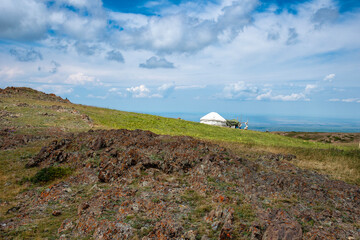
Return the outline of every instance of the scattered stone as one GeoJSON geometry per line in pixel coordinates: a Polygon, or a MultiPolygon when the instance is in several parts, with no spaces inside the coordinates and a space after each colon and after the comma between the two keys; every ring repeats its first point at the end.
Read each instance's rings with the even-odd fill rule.
{"type": "MultiPolygon", "coordinates": [[[[72,221],[66,219],[59,228],[57,237],[72,239],[90,238],[97,239],[141,239],[145,240],[166,239],[206,239],[210,238],[223,239],[336,239],[360,238],[360,233],[354,223],[360,222],[360,187],[339,181],[334,181],[323,175],[295,167],[289,162],[294,156],[268,154],[252,161],[246,159],[246,155],[239,157],[217,145],[187,137],[161,136],[148,131],[110,130],[97,130],[61,137],[43,147],[28,163],[28,167],[37,166],[41,168],[51,166],[68,167],[74,169],[76,173],[39,191],[32,189],[18,195],[19,207],[7,212],[14,213],[6,220],[0,222],[1,231],[7,232],[32,222],[33,213],[46,213],[50,204],[56,201],[65,206],[77,207],[77,214],[72,221]]],[[[12,135],[11,129],[0,133],[12,135]]]]}
{"type": "Polygon", "coordinates": [[[59,216],[63,213],[62,212],[58,210],[54,210],[52,213],[53,216],[59,216]]]}

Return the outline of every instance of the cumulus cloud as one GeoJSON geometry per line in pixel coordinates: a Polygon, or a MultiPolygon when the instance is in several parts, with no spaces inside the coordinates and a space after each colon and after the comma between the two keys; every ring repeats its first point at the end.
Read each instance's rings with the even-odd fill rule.
{"type": "Polygon", "coordinates": [[[15,67],[5,67],[0,69],[0,78],[2,78],[6,80],[11,80],[15,77],[19,75],[23,74],[23,71],[15,67]]]}
{"type": "Polygon", "coordinates": [[[16,60],[20,61],[21,62],[34,62],[38,60],[42,60],[43,58],[42,54],[40,52],[33,49],[24,49],[14,48],[9,50],[10,54],[16,58],[16,60]]]}
{"type": "MultiPolygon", "coordinates": [[[[134,80],[149,86],[150,79],[153,85],[163,83],[165,78],[175,81],[179,85],[166,89],[149,88],[148,96],[156,95],[165,97],[175,89],[190,88],[190,84],[197,85],[207,84],[211,85],[218,84],[219,79],[226,82],[234,81],[241,73],[241,79],[246,79],[280,84],[290,80],[295,81],[300,80],[313,81],[320,70],[329,69],[342,75],[342,82],[332,87],[357,85],[351,78],[359,73],[353,67],[358,59],[356,53],[360,46],[358,41],[360,34],[356,29],[360,19],[359,13],[353,11],[339,12],[338,8],[341,4],[334,0],[299,1],[292,5],[294,12],[275,6],[260,11],[256,10],[258,0],[183,1],[179,4],[173,4],[169,1],[163,6],[152,9],[156,14],[122,13],[102,6],[101,0],[68,0],[50,1],[28,0],[3,0],[0,5],[0,39],[5,42],[0,49],[0,54],[14,47],[17,41],[22,41],[16,46],[24,46],[28,40],[41,51],[40,55],[32,55],[18,58],[27,61],[39,61],[44,53],[44,59],[55,59],[65,65],[60,69],[75,76],[63,78],[70,84],[96,84],[98,76],[110,82],[121,81],[122,85],[133,86],[127,81],[134,80]],[[180,74],[170,76],[160,69],[147,74],[140,70],[134,78],[134,65],[149,68],[174,68],[174,64],[181,66],[181,71],[173,70],[180,74]],[[104,63],[105,59],[118,62],[124,62],[122,54],[129,57],[119,77],[119,70],[104,63]],[[77,64],[81,64],[82,69],[93,68],[91,72],[92,76],[76,76],[77,64]],[[102,58],[92,57],[89,62],[86,56],[98,55],[102,58]],[[337,56],[330,59],[328,53],[333,53],[337,56]],[[208,63],[215,60],[217,65],[208,63]],[[100,65],[102,69],[94,69],[100,65]]],[[[278,92],[275,88],[269,93],[271,87],[261,85],[232,83],[225,87],[219,97],[230,99],[306,99],[312,92],[321,90],[321,84],[334,79],[336,74],[330,74],[325,78],[298,91],[278,92]]],[[[60,66],[47,62],[40,75],[57,72],[60,66]]],[[[30,64],[14,63],[26,72],[36,68],[30,64]]],[[[5,58],[1,56],[2,62],[0,68],[7,64],[5,58]]],[[[125,93],[130,95],[128,91],[121,89],[125,93]]]]}
{"type": "Polygon", "coordinates": [[[260,87],[253,84],[248,84],[243,81],[238,82],[225,85],[224,89],[223,89],[222,93],[216,95],[216,97],[226,99],[239,99],[243,100],[274,101],[309,101],[308,95],[312,93],[319,85],[313,84],[307,84],[303,91],[297,93],[283,94],[274,94],[272,89],[268,88],[272,86],[269,86],[263,89],[264,85],[260,87]]]}
{"type": "Polygon", "coordinates": [[[0,38],[4,39],[17,40],[27,41],[36,40],[43,38],[46,34],[47,30],[47,8],[45,2],[41,1],[33,0],[19,0],[15,1],[11,0],[2,0],[0,6],[0,38]]]}
{"type": "Polygon", "coordinates": [[[91,83],[91,84],[98,85],[102,85],[102,84],[96,77],[85,75],[84,73],[78,72],[80,73],[73,74],[68,77],[65,81],[65,83],[75,85],[83,85],[91,83]]]}
{"type": "Polygon", "coordinates": [[[130,93],[133,96],[131,97],[138,98],[144,98],[149,97],[150,91],[145,85],[139,85],[141,86],[131,87],[126,89],[126,91],[130,93]]]}
{"type": "Polygon", "coordinates": [[[318,87],[316,84],[307,84],[305,88],[305,93],[309,93],[318,87]]]}
{"type": "Polygon", "coordinates": [[[221,42],[227,42],[233,40],[251,21],[250,13],[255,9],[258,1],[252,0],[234,1],[229,5],[224,7],[218,4],[220,14],[210,19],[202,19],[193,15],[186,14],[186,11],[175,11],[175,13],[165,15],[160,17],[156,16],[148,17],[147,24],[136,27],[125,26],[123,30],[116,33],[115,41],[119,42],[119,46],[125,46],[137,49],[145,49],[163,53],[186,52],[193,53],[203,49],[209,45],[221,42]]]}
{"type": "Polygon", "coordinates": [[[106,13],[102,5],[101,0],[64,0],[52,1],[52,4],[46,4],[50,1],[26,0],[2,0],[0,8],[0,38],[5,39],[25,41],[34,41],[43,39],[49,36],[49,31],[63,36],[67,36],[76,39],[82,39],[93,40],[105,37],[107,21],[106,17],[106,13]]]}
{"type": "MultiPolygon", "coordinates": [[[[161,98],[165,97],[160,93],[165,93],[163,92],[169,89],[169,88],[164,89],[159,92],[152,93],[152,91],[144,85],[143,84],[135,87],[126,88],[126,90],[130,95],[131,97],[136,98],[161,98]]],[[[122,94],[122,96],[127,96],[124,94],[122,94]]],[[[159,90],[161,87],[158,88],[158,89],[159,90]]]]}
{"type": "Polygon", "coordinates": [[[259,91],[257,87],[250,84],[248,84],[243,81],[240,81],[236,83],[227,84],[224,88],[221,94],[216,95],[220,98],[231,99],[237,99],[241,98],[242,99],[246,99],[254,97],[258,92],[259,91]]]}
{"type": "Polygon", "coordinates": [[[124,58],[120,51],[114,50],[110,50],[112,51],[108,51],[107,54],[106,59],[113,61],[119,62],[120,63],[124,63],[124,58]]]}
{"type": "Polygon", "coordinates": [[[271,90],[266,93],[258,95],[256,98],[256,100],[267,100],[284,101],[292,101],[307,100],[306,95],[303,93],[294,93],[287,95],[280,95],[282,94],[277,95],[273,95],[271,90]]]}
{"type": "Polygon", "coordinates": [[[146,60],[146,63],[142,63],[138,65],[140,66],[138,67],[151,69],[160,68],[174,68],[174,64],[168,61],[164,58],[158,58],[155,56],[152,57],[146,60]]]}
{"type": "Polygon", "coordinates": [[[326,76],[323,80],[325,81],[332,82],[334,79],[336,75],[334,74],[330,74],[326,76]]]}
{"type": "Polygon", "coordinates": [[[307,84],[302,92],[287,94],[273,94],[273,92],[272,90],[268,90],[267,92],[259,94],[255,99],[260,101],[263,100],[282,101],[310,101],[309,97],[308,97],[314,90],[318,88],[318,85],[316,84],[307,84]]]}

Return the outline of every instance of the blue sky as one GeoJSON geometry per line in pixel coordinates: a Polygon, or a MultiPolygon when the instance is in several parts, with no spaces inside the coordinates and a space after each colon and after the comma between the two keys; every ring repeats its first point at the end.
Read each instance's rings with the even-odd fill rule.
{"type": "Polygon", "coordinates": [[[333,0],[295,1],[275,0],[215,0],[209,1],[173,0],[148,1],[140,0],[131,1],[89,0],[3,0],[0,9],[0,87],[15,86],[26,86],[69,98],[72,102],[138,112],[201,112],[216,111],[220,113],[238,113],[244,115],[278,115],[360,119],[360,4],[359,0],[337,1],[333,0]]]}

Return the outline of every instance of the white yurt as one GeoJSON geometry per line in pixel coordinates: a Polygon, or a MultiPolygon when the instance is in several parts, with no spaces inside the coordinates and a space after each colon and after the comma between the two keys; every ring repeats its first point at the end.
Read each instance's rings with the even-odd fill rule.
{"type": "Polygon", "coordinates": [[[222,126],[226,126],[226,118],[225,120],[222,116],[215,112],[211,112],[201,118],[200,121],[200,123],[202,123],[210,125],[222,126]]]}

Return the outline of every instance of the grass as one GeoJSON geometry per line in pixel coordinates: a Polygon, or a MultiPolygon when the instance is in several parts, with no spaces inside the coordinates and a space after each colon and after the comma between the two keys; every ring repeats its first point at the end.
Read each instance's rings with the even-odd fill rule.
{"type": "Polygon", "coordinates": [[[183,120],[168,118],[145,114],[133,113],[101,108],[80,105],[76,105],[76,108],[90,116],[97,128],[114,129],[126,128],[131,130],[138,129],[149,130],[158,134],[191,136],[203,140],[209,140],[228,148],[239,154],[245,155],[251,153],[287,153],[296,155],[297,159],[293,163],[298,166],[304,168],[318,171],[331,176],[335,179],[343,180],[350,183],[360,184],[360,150],[354,145],[347,145],[341,146],[282,136],[271,133],[233,129],[207,125],[183,120]]]}
{"type": "Polygon", "coordinates": [[[52,181],[56,179],[59,179],[69,175],[73,172],[72,171],[70,168],[54,167],[45,167],[37,172],[34,176],[29,179],[32,183],[46,183],[52,181]]]}
{"type": "Polygon", "coordinates": [[[330,148],[326,144],[310,142],[293,138],[285,137],[273,134],[254,131],[248,131],[207,125],[194,122],[151,115],[127,112],[115,110],[94,107],[81,105],[76,105],[76,109],[90,116],[90,117],[94,122],[96,127],[110,129],[128,129],[133,130],[137,129],[148,130],[158,134],[171,135],[191,136],[199,139],[208,140],[226,141],[240,143],[250,145],[273,146],[282,146],[284,147],[299,146],[306,148],[330,148]]]}
{"type": "Polygon", "coordinates": [[[17,205],[17,200],[14,200],[16,195],[17,195],[29,187],[23,184],[18,184],[23,178],[25,176],[32,176],[39,170],[35,168],[25,168],[25,163],[27,162],[27,158],[34,155],[40,151],[41,145],[39,147],[39,143],[35,144],[34,143],[23,147],[18,148],[15,150],[13,149],[0,151],[0,197],[1,201],[11,203],[11,206],[8,206],[0,204],[0,221],[7,210],[11,207],[17,205]]]}
{"type": "MultiPolygon", "coordinates": [[[[336,179],[343,180],[351,183],[360,184],[360,149],[355,145],[336,145],[327,143],[313,142],[302,139],[287,137],[271,133],[233,129],[207,125],[183,120],[162,117],[146,114],[142,114],[95,107],[68,103],[56,102],[48,100],[40,100],[36,98],[36,92],[29,90],[28,96],[16,95],[9,97],[1,98],[0,108],[19,116],[14,118],[8,117],[0,123],[0,127],[17,127],[16,133],[40,134],[49,129],[53,128],[68,132],[78,132],[85,131],[91,128],[100,129],[127,129],[132,130],[136,129],[149,130],[158,134],[191,136],[198,139],[211,141],[231,149],[236,153],[244,155],[266,153],[291,153],[298,157],[292,162],[300,167],[315,170],[329,175],[336,179]],[[81,114],[86,114],[93,120],[93,126],[91,126],[81,118],[81,114]],[[53,104],[66,110],[59,112],[53,109],[53,104]],[[80,114],[74,114],[69,110],[77,110],[80,114]],[[27,103],[27,106],[17,106],[21,103],[27,103]]],[[[156,159],[162,156],[151,156],[156,159]]]]}
{"type": "MultiPolygon", "coordinates": [[[[95,107],[68,103],[55,102],[46,100],[39,100],[34,97],[28,98],[17,96],[9,98],[2,98],[0,104],[0,109],[4,109],[9,112],[20,115],[20,117],[14,118],[6,118],[7,121],[0,122],[0,127],[9,127],[13,126],[18,127],[17,132],[22,133],[38,134],[43,132],[50,128],[57,128],[69,132],[76,132],[85,131],[91,128],[98,129],[127,129],[132,130],[136,129],[149,130],[158,134],[191,136],[198,139],[211,141],[231,149],[235,153],[244,155],[266,153],[290,153],[296,155],[297,159],[292,162],[300,167],[318,171],[329,175],[336,179],[343,180],[351,183],[360,184],[360,150],[357,145],[352,144],[340,145],[342,146],[327,143],[313,142],[302,139],[287,137],[271,133],[233,129],[207,125],[183,120],[162,117],[146,114],[142,114],[95,107]],[[68,111],[58,112],[50,107],[54,105],[61,106],[63,109],[76,110],[81,113],[76,115],[68,111]],[[81,114],[85,114],[89,116],[93,122],[93,126],[91,126],[82,119],[81,114]],[[21,107],[16,106],[20,103],[27,103],[29,106],[21,107]],[[48,113],[47,117],[43,113],[48,113]]],[[[162,156],[151,156],[154,158],[159,158],[162,156]]],[[[36,95],[32,91],[30,95],[36,95]]]]}
{"type": "MultiPolygon", "coordinates": [[[[248,131],[211,126],[193,122],[156,116],[67,103],[55,102],[48,100],[40,100],[33,97],[14,96],[0,99],[0,110],[6,111],[14,115],[0,119],[0,128],[15,127],[15,134],[46,134],[49,129],[59,129],[65,132],[79,132],[91,129],[136,129],[149,130],[158,134],[191,136],[198,139],[210,141],[230,149],[236,154],[251,160],[270,153],[291,153],[298,157],[291,162],[300,167],[315,170],[329,175],[335,179],[342,180],[360,185],[360,150],[354,145],[347,145],[341,146],[304,140],[267,133],[252,131],[248,131]],[[86,114],[93,120],[93,126],[82,119],[81,114],[86,114]],[[66,111],[57,111],[50,107],[54,105],[60,106],[66,111]],[[16,106],[20,103],[27,103],[27,106],[16,106]],[[74,113],[72,108],[80,112],[74,113]]],[[[16,147],[18,149],[0,150],[0,203],[5,202],[10,204],[0,204],[0,221],[10,217],[10,215],[5,215],[6,211],[17,204],[20,200],[15,198],[18,194],[30,188],[37,187],[28,182],[19,185],[24,176],[49,176],[48,171],[37,168],[25,168],[25,162],[40,151],[41,147],[52,140],[48,139],[16,147]]],[[[68,208],[62,208],[57,202],[47,208],[48,214],[44,217],[37,216],[31,224],[22,226],[12,232],[8,232],[6,237],[17,239],[45,238],[53,239],[57,230],[64,219],[76,219],[76,206],[91,194],[89,190],[92,186],[84,186],[82,191],[84,195],[82,199],[75,199],[73,204],[68,208]],[[54,208],[62,211],[61,215],[56,217],[49,214],[54,208]]],[[[184,221],[184,226],[189,229],[198,230],[199,233],[210,233],[209,237],[214,238],[218,237],[218,232],[211,232],[211,226],[203,220],[205,215],[215,208],[209,196],[203,196],[193,190],[187,190],[180,196],[182,201],[190,206],[191,211],[184,221]]],[[[224,204],[223,208],[233,208],[235,221],[245,224],[245,235],[251,223],[256,220],[254,210],[244,202],[244,197],[236,191],[232,183],[218,181],[214,178],[208,177],[208,182],[224,193],[227,198],[235,200],[236,204],[224,204]]],[[[135,227],[139,236],[146,236],[151,229],[152,220],[137,216],[125,219],[135,227]],[[141,229],[144,225],[149,227],[141,229]]],[[[50,174],[49,182],[58,179],[70,174],[68,169],[56,169],[59,174],[50,174]]],[[[94,166],[99,166],[100,158],[96,157],[86,161],[94,166]]],[[[289,204],[297,199],[278,199],[277,204],[289,204]]],[[[162,160],[164,156],[160,154],[149,156],[154,160],[162,160]]],[[[139,183],[137,178],[129,187],[139,189],[139,183]]],[[[110,212],[103,216],[111,219],[114,213],[110,212]]],[[[158,203],[163,200],[153,197],[152,202],[158,203]]],[[[99,184],[100,188],[106,189],[109,185],[99,184]]],[[[242,225],[235,225],[234,229],[243,229],[242,225]]],[[[305,228],[314,223],[303,223],[305,228]]],[[[41,184],[45,186],[49,184],[46,180],[41,184]]],[[[36,91],[30,94],[37,95],[36,91]]],[[[239,234],[239,238],[245,237],[239,234]]]]}
{"type": "Polygon", "coordinates": [[[248,159],[255,160],[261,156],[271,153],[293,154],[297,157],[291,161],[293,164],[301,168],[306,169],[314,170],[320,173],[328,175],[334,179],[341,180],[354,184],[360,185],[360,150],[354,147],[330,145],[326,148],[310,148],[293,145],[288,147],[280,146],[249,145],[223,141],[212,141],[215,143],[232,150],[236,154],[240,156],[244,156],[248,159]]]}
{"type": "Polygon", "coordinates": [[[1,98],[0,105],[0,110],[8,112],[14,115],[5,117],[0,122],[0,128],[12,127],[16,127],[16,133],[25,134],[40,134],[52,129],[57,129],[68,132],[78,132],[90,129],[90,127],[86,122],[81,119],[81,114],[74,112],[73,105],[71,104],[56,102],[32,99],[27,99],[29,98],[18,96],[20,97],[6,98],[1,98]],[[53,105],[62,107],[61,111],[52,108],[53,105]],[[22,103],[26,103],[28,105],[23,107],[16,106],[22,103]]]}

